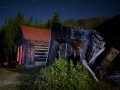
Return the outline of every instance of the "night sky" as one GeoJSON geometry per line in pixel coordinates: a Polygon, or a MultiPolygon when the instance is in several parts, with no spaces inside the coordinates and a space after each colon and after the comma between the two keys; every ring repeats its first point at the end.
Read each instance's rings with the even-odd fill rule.
{"type": "Polygon", "coordinates": [[[0,0],[0,25],[3,25],[6,19],[7,19],[11,16],[15,16],[14,17],[17,15],[18,11],[22,11],[23,14],[26,19],[27,19],[32,16],[35,19],[42,20],[43,22],[48,18],[52,18],[54,14],[55,10],[56,12],[57,10],[60,15],[61,20],[64,21],[68,19],[84,19],[94,17],[101,16],[112,17],[118,15],[116,14],[120,14],[120,0],[0,0]]]}

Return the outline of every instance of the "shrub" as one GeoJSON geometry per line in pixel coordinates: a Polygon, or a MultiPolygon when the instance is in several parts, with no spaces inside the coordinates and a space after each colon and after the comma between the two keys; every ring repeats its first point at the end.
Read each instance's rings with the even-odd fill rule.
{"type": "Polygon", "coordinates": [[[56,59],[54,63],[50,66],[46,67],[33,67],[35,68],[21,70],[29,74],[29,78],[24,81],[23,80],[19,86],[18,84],[18,88],[20,88],[22,90],[119,90],[119,86],[117,86],[117,87],[112,84],[111,84],[108,82],[103,80],[98,82],[94,81],[90,76],[86,68],[78,63],[77,64],[76,66],[74,65],[72,61],[69,61],[65,58],[58,58],[60,59],[56,59]]]}
{"type": "Polygon", "coordinates": [[[37,90],[57,90],[55,89],[62,90],[90,90],[91,88],[91,84],[92,86],[93,81],[89,76],[89,74],[87,70],[82,66],[79,64],[78,63],[75,67],[72,61],[68,62],[66,58],[59,58],[61,59],[56,59],[54,63],[50,66],[43,68],[40,70],[40,75],[38,75],[34,80],[30,80],[32,81],[30,86],[28,86],[28,90],[30,89],[37,90]]]}

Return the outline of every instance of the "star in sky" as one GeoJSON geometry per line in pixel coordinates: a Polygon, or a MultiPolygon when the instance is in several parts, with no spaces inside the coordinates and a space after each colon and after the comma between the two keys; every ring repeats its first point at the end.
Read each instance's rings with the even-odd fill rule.
{"type": "Polygon", "coordinates": [[[43,22],[46,21],[47,18],[52,18],[56,10],[60,15],[60,17],[62,21],[64,21],[68,19],[84,19],[99,16],[112,17],[118,14],[120,14],[120,0],[58,0],[60,1],[56,0],[1,0],[0,3],[0,15],[1,19],[0,21],[0,25],[3,25],[6,19],[7,19],[11,16],[13,16],[15,17],[19,11],[22,11],[25,18],[28,18],[32,16],[35,19],[42,20],[43,22]]]}

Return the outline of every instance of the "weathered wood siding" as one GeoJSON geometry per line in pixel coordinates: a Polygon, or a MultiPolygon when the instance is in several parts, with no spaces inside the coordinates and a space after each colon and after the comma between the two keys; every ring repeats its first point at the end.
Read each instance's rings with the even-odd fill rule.
{"type": "Polygon", "coordinates": [[[55,58],[58,56],[58,42],[54,40],[52,40],[51,39],[49,48],[48,53],[49,53],[47,57],[47,61],[46,64],[47,66],[53,63],[55,58]]]}
{"type": "Polygon", "coordinates": [[[109,48],[105,56],[101,61],[101,65],[103,65],[109,67],[110,64],[118,54],[120,52],[118,50],[112,47],[109,47],[109,48]]]}
{"type": "Polygon", "coordinates": [[[69,56],[73,54],[75,51],[75,53],[79,53],[80,58],[79,62],[80,62],[84,59],[88,61],[87,62],[91,65],[93,64],[97,56],[102,53],[102,52],[105,48],[104,47],[105,42],[104,42],[102,37],[99,36],[97,31],[93,30],[82,30],[79,28],[72,27],[59,25],[60,24],[53,24],[51,27],[51,40],[50,44],[49,49],[47,60],[48,63],[46,64],[48,65],[52,64],[57,55],[55,54],[58,53],[58,49],[60,53],[60,57],[65,56],[69,56]],[[59,45],[59,50],[58,48],[59,45]],[[53,51],[54,49],[54,53],[53,51]],[[50,58],[51,57],[53,58],[50,58]]]}
{"type": "Polygon", "coordinates": [[[31,67],[45,65],[46,63],[46,59],[48,51],[48,45],[49,43],[48,42],[36,41],[30,40],[26,40],[26,43],[22,43],[22,44],[17,47],[19,48],[20,47],[23,49],[19,52],[22,54],[19,54],[19,57],[17,53],[17,59],[19,60],[16,60],[20,63],[19,64],[24,66],[25,67],[31,67]]]}
{"type": "Polygon", "coordinates": [[[48,51],[48,47],[49,43],[45,42],[36,42],[34,43],[35,47],[35,53],[34,54],[35,66],[45,65],[46,63],[46,59],[48,51]]]}

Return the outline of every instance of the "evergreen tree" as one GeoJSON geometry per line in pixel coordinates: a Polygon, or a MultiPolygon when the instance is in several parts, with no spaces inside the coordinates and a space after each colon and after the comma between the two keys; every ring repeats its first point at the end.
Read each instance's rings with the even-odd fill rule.
{"type": "Polygon", "coordinates": [[[36,19],[33,26],[37,28],[41,27],[39,25],[39,24],[38,20],[36,19]]]}
{"type": "Polygon", "coordinates": [[[48,29],[50,29],[51,21],[50,19],[47,19],[45,24],[45,28],[48,29]]]}
{"type": "Polygon", "coordinates": [[[45,25],[42,21],[41,19],[39,22],[39,28],[46,28],[45,25]]]}
{"type": "Polygon", "coordinates": [[[27,26],[32,26],[33,24],[33,17],[31,15],[30,19],[29,17],[26,23],[27,26]]]}
{"type": "Polygon", "coordinates": [[[60,17],[59,13],[56,11],[55,12],[53,18],[51,21],[53,22],[51,23],[60,23],[61,24],[62,23],[60,17]]]}
{"type": "Polygon", "coordinates": [[[1,40],[2,38],[1,42],[2,50],[0,50],[4,52],[2,53],[6,56],[5,60],[9,60],[7,59],[12,60],[13,59],[12,56],[13,53],[15,53],[15,46],[16,46],[14,42],[15,34],[14,22],[14,18],[13,17],[9,17],[8,21],[7,19],[5,23],[5,24],[2,29],[1,36],[1,40]]]}
{"type": "MultiPolygon", "coordinates": [[[[1,42],[0,45],[0,64],[2,61],[2,49],[1,42]]],[[[2,41],[1,38],[1,36],[2,26],[0,26],[0,42],[2,41]]]]}
{"type": "Polygon", "coordinates": [[[43,24],[41,19],[39,22],[39,27],[42,28],[43,28],[43,24]]]}
{"type": "Polygon", "coordinates": [[[17,17],[16,15],[15,22],[18,30],[19,25],[23,25],[27,22],[26,21],[22,12],[18,12],[17,17]]]}
{"type": "Polygon", "coordinates": [[[22,12],[18,12],[17,17],[16,15],[15,19],[14,23],[15,21],[14,25],[15,37],[17,35],[18,29],[20,26],[21,25],[25,25],[26,23],[26,18],[25,20],[24,16],[22,12]]]}
{"type": "Polygon", "coordinates": [[[16,47],[15,40],[17,35],[18,29],[20,25],[24,25],[26,22],[24,18],[24,14],[23,16],[22,12],[18,12],[17,16],[15,18],[11,16],[6,20],[4,25],[3,26],[2,30],[1,31],[0,39],[1,45],[0,46],[2,47],[0,51],[2,52],[3,60],[4,61],[8,60],[6,61],[15,60],[16,47]]]}
{"type": "Polygon", "coordinates": [[[1,43],[3,54],[4,56],[5,54],[5,62],[7,60],[8,62],[8,56],[11,52],[11,44],[10,31],[8,30],[6,25],[4,25],[3,28],[1,35],[2,35],[1,38],[2,36],[1,40],[2,39],[1,43]]]}

